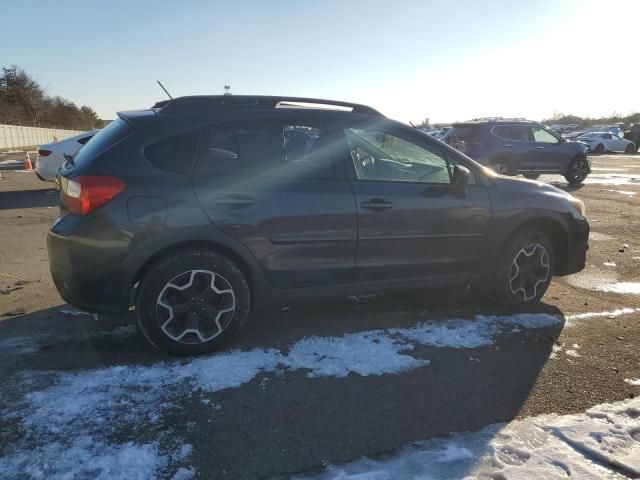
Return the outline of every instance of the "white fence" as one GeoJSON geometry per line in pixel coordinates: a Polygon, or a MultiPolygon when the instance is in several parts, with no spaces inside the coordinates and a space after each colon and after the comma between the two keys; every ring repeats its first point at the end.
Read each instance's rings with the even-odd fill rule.
{"type": "Polygon", "coordinates": [[[13,148],[44,144],[58,141],[82,133],[81,131],[59,129],[30,127],[10,125],[4,125],[0,124],[0,149],[5,148],[13,148]]]}

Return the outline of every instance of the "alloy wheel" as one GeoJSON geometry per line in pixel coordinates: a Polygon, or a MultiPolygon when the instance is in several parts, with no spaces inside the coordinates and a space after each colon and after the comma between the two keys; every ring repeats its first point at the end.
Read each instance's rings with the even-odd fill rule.
{"type": "Polygon", "coordinates": [[[508,175],[509,171],[507,165],[502,162],[498,162],[494,164],[494,169],[498,174],[503,175],[508,175]]]}
{"type": "Polygon", "coordinates": [[[579,160],[574,163],[571,167],[571,176],[576,183],[582,182],[587,176],[589,172],[589,170],[587,162],[583,160],[579,160]]]}
{"type": "Polygon", "coordinates": [[[539,287],[547,282],[551,273],[550,258],[546,248],[540,243],[531,243],[523,248],[516,254],[510,267],[509,280],[509,286],[511,293],[515,296],[519,297],[524,301],[528,301],[533,299],[537,296],[539,287]]]}
{"type": "Polygon", "coordinates": [[[156,317],[163,332],[169,337],[177,342],[194,344],[207,342],[221,334],[227,327],[233,317],[236,306],[235,294],[229,282],[222,276],[214,272],[206,270],[190,270],[175,276],[165,285],[158,296],[156,304],[156,317]]]}

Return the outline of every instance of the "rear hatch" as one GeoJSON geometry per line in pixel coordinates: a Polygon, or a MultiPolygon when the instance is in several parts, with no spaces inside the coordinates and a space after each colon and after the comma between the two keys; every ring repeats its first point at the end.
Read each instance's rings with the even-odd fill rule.
{"type": "Polygon", "coordinates": [[[73,159],[67,160],[59,170],[57,181],[60,191],[60,208],[61,216],[71,213],[83,215],[88,213],[110,199],[114,192],[119,192],[124,187],[113,177],[87,175],[91,163],[110,148],[131,134],[133,129],[129,123],[120,118],[111,122],[97,133],[78,153],[73,159]]]}

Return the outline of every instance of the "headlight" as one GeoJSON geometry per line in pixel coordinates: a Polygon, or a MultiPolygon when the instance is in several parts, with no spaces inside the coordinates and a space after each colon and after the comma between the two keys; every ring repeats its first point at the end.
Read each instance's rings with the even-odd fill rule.
{"type": "Polygon", "coordinates": [[[584,203],[584,202],[577,198],[572,196],[569,196],[569,202],[582,216],[586,216],[586,207],[584,203]]]}

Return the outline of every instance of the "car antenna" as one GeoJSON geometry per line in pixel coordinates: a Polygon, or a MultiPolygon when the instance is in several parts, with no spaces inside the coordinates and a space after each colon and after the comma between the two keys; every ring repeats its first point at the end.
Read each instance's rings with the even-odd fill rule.
{"type": "Polygon", "coordinates": [[[159,80],[157,80],[157,82],[158,84],[171,100],[173,100],[173,98],[167,90],[159,80]]]}

